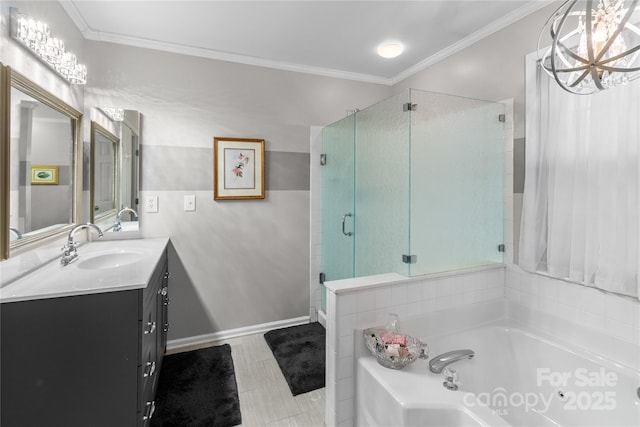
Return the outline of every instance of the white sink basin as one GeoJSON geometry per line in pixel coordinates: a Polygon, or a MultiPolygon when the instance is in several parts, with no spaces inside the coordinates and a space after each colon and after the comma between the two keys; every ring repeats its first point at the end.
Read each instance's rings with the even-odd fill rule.
{"type": "Polygon", "coordinates": [[[109,252],[92,254],[88,256],[84,256],[80,255],[80,259],[76,264],[77,268],[90,270],[109,269],[123,267],[140,261],[144,256],[144,254],[140,252],[130,251],[120,251],[118,252],[109,252]]]}

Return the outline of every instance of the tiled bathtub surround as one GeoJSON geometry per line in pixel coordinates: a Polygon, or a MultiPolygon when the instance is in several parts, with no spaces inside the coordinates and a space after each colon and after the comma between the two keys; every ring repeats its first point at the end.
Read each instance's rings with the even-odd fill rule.
{"type": "Polygon", "coordinates": [[[401,331],[418,336],[429,336],[433,331],[427,323],[435,323],[459,329],[506,316],[535,330],[584,349],[595,355],[606,357],[640,372],[640,301],[607,293],[565,281],[523,271],[516,265],[509,264],[488,270],[478,270],[437,275],[410,280],[395,273],[340,281],[328,282],[327,367],[326,395],[327,401],[326,426],[352,426],[354,422],[355,359],[364,349],[362,343],[354,340],[359,338],[358,330],[385,324],[390,312],[399,314],[401,331]]]}
{"type": "Polygon", "coordinates": [[[396,273],[327,282],[327,325],[326,426],[352,426],[354,421],[354,330],[385,324],[389,313],[398,313],[401,323],[410,318],[455,308],[480,305],[490,301],[502,300],[504,295],[505,270],[503,264],[490,267],[438,274],[409,279],[396,273]]]}
{"type": "MultiPolygon", "coordinates": [[[[514,309],[513,314],[514,318],[549,333],[557,331],[550,322],[554,319],[561,324],[577,324],[589,330],[589,337],[584,337],[585,342],[577,343],[585,347],[596,346],[594,350],[636,369],[640,369],[640,300],[607,293],[588,287],[542,275],[529,273],[514,265],[507,266],[505,294],[514,309]],[[632,351],[621,351],[621,344],[631,345],[632,351]],[[586,339],[594,339],[595,336],[600,344],[596,345],[586,339]]],[[[572,333],[569,329],[563,338],[583,339],[580,334],[572,333]]]]}

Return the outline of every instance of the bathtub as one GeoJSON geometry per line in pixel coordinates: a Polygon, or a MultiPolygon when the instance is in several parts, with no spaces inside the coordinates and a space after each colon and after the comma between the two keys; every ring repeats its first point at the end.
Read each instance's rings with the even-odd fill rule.
{"type": "Polygon", "coordinates": [[[358,357],[356,371],[356,423],[360,427],[416,426],[640,426],[640,366],[627,367],[555,341],[505,320],[447,335],[422,338],[430,347],[430,357],[456,349],[473,349],[475,358],[457,362],[449,366],[458,373],[459,391],[449,391],[443,387],[444,375],[430,373],[427,360],[419,360],[399,371],[381,367],[370,354],[358,357]]]}

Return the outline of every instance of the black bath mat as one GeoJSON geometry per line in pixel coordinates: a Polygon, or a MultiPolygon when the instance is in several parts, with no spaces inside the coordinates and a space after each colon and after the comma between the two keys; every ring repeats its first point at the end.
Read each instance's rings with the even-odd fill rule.
{"type": "Polygon", "coordinates": [[[271,349],[286,380],[293,395],[304,393],[321,388],[325,386],[325,329],[321,324],[316,322],[307,324],[269,331],[264,336],[267,343],[271,349]]]}
{"type": "Polygon", "coordinates": [[[163,360],[156,397],[156,410],[151,423],[152,427],[229,427],[241,424],[241,417],[236,380],[230,345],[229,344],[166,356],[163,360]]]}

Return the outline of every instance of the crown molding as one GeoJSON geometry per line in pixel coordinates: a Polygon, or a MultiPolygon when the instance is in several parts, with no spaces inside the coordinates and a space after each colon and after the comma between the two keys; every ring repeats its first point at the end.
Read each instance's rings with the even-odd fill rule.
{"type": "Polygon", "coordinates": [[[62,7],[74,23],[83,36],[85,36],[85,32],[90,31],[89,26],[82,15],[77,8],[73,1],[69,0],[59,0],[59,2],[62,7]]]}
{"type": "Polygon", "coordinates": [[[392,78],[305,65],[285,62],[192,46],[140,38],[113,33],[95,31],[91,29],[78,10],[73,1],[69,0],[60,0],[61,5],[70,17],[86,40],[106,42],[193,56],[236,63],[328,77],[383,85],[392,86],[487,37],[554,2],[554,0],[533,0],[498,20],[403,71],[392,78]]]}
{"type": "Polygon", "coordinates": [[[377,76],[330,69],[272,60],[193,46],[158,41],[127,36],[113,33],[99,32],[91,30],[83,32],[84,37],[89,40],[114,43],[193,56],[242,64],[323,76],[385,85],[392,85],[392,79],[377,76]]]}
{"type": "Polygon", "coordinates": [[[243,64],[315,75],[391,86],[393,83],[391,78],[317,67],[271,60],[210,49],[134,37],[113,33],[95,31],[91,29],[78,10],[73,1],[67,0],[61,0],[60,4],[70,17],[85,39],[95,41],[107,42],[174,53],[243,64]]]}
{"type": "Polygon", "coordinates": [[[396,84],[462,50],[495,33],[515,23],[521,19],[553,3],[556,0],[535,0],[524,5],[519,8],[457,42],[403,71],[391,79],[392,85],[396,84]]]}

